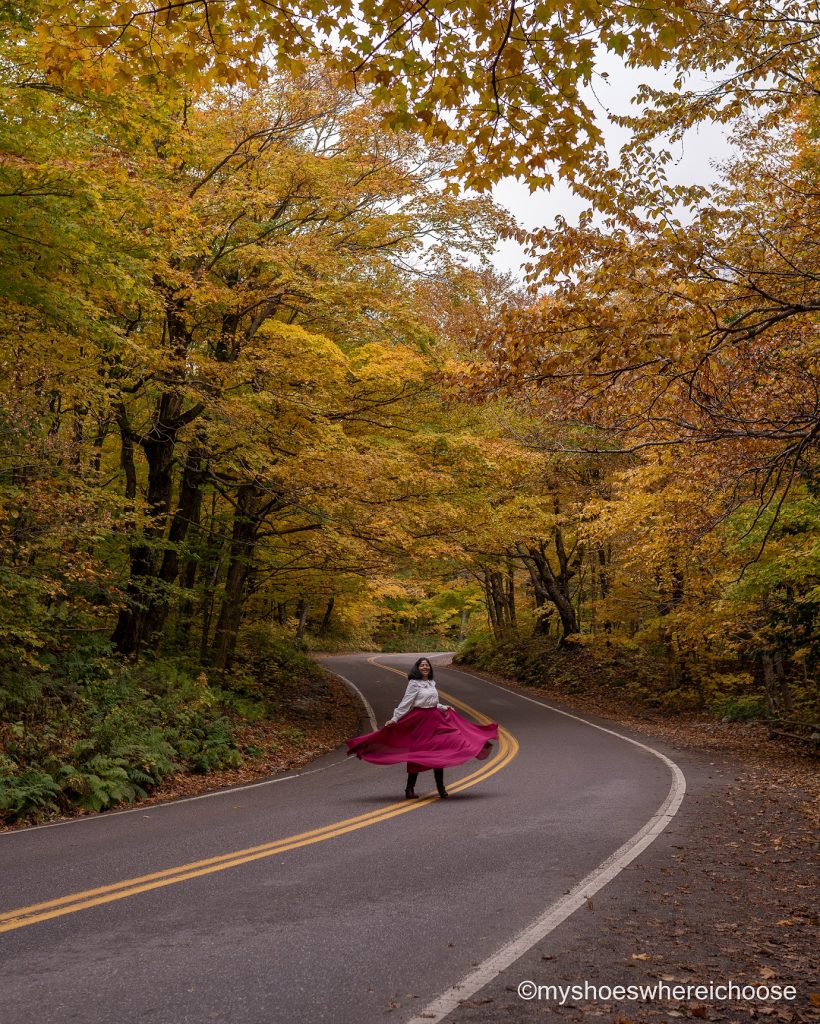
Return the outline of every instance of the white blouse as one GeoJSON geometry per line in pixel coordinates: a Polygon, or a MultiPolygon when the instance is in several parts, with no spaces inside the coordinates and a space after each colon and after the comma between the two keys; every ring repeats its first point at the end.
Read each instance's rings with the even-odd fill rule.
{"type": "Polygon", "coordinates": [[[409,679],[404,697],[393,713],[391,721],[395,722],[413,708],[418,707],[428,708],[436,707],[442,710],[450,710],[449,706],[439,702],[435,681],[433,680],[409,679]]]}

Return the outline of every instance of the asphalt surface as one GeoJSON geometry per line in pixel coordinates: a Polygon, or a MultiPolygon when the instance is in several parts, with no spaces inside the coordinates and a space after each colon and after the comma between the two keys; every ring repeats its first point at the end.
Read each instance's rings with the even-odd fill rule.
{"type": "MultiPolygon", "coordinates": [[[[335,1024],[408,1021],[554,903],[642,828],[670,793],[670,768],[650,752],[451,668],[436,668],[438,688],[501,724],[517,740],[518,752],[502,768],[464,791],[334,837],[0,933],[0,1024],[270,1024],[331,1021],[335,1024]]],[[[345,756],[342,748],[314,762],[298,776],[206,797],[0,835],[0,911],[7,911],[275,841],[388,807],[403,798],[404,766],[376,767],[345,756]]],[[[383,725],[405,690],[401,677],[359,655],[328,658],[325,666],[357,684],[383,725]]],[[[479,761],[445,772],[448,786],[477,771],[479,761]]],[[[384,664],[406,669],[417,655],[379,655],[384,664]]],[[[431,771],[420,776],[417,792],[435,792],[431,771]]]]}

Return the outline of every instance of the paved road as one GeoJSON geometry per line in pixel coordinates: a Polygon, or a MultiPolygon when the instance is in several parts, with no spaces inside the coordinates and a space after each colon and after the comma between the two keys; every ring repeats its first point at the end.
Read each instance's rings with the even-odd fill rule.
{"type": "MultiPolygon", "coordinates": [[[[493,758],[446,772],[451,799],[404,802],[404,766],[376,767],[333,751],[298,776],[216,795],[0,836],[0,909],[28,908],[26,916],[0,915],[0,1024],[296,1024],[408,1021],[552,906],[652,819],[675,785],[669,765],[647,749],[456,670],[441,667],[436,673],[440,690],[502,725],[506,731],[493,758]]],[[[327,667],[357,684],[382,725],[404,691],[404,681],[387,666],[406,670],[416,655],[380,655],[376,665],[362,655],[328,658],[327,667]]],[[[435,793],[431,773],[424,773],[417,791],[435,793]]]]}

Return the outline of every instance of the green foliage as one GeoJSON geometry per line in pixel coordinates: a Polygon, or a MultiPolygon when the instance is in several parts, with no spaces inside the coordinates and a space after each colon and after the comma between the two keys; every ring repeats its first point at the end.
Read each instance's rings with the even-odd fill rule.
{"type": "Polygon", "coordinates": [[[267,626],[255,626],[245,630],[240,640],[239,654],[236,660],[242,670],[235,669],[232,674],[231,688],[236,692],[243,692],[256,695],[275,694],[280,686],[288,680],[306,683],[321,683],[324,678],[322,670],[308,655],[294,647],[292,638],[286,637],[283,632],[267,626]]]}
{"type": "MultiPolygon", "coordinates": [[[[241,750],[236,735],[238,724],[276,717],[283,694],[289,702],[295,694],[324,685],[322,670],[302,653],[289,648],[283,639],[257,629],[243,639],[242,672],[213,674],[213,678],[181,661],[159,659],[130,666],[112,658],[91,658],[88,642],[80,642],[63,660],[36,674],[5,675],[0,697],[0,713],[7,722],[0,729],[0,821],[39,820],[48,815],[76,807],[97,812],[142,798],[175,772],[206,773],[241,765],[245,756],[253,760],[262,752],[252,745],[241,750]]],[[[305,736],[297,727],[291,727],[287,737],[298,742],[305,736]]]]}
{"type": "Polygon", "coordinates": [[[131,765],[126,758],[95,754],[82,767],[69,763],[61,763],[56,773],[61,795],[72,804],[91,811],[100,811],[122,801],[132,802],[136,798],[145,796],[146,792],[138,782],[149,780],[149,776],[131,765]]]}
{"type": "Polygon", "coordinates": [[[191,770],[196,773],[203,774],[225,767],[235,767],[243,762],[232,735],[231,724],[227,718],[221,717],[189,727],[185,736],[180,736],[178,743],[180,753],[191,770]]]}
{"type": "Polygon", "coordinates": [[[580,636],[562,645],[552,638],[515,635],[499,642],[489,631],[479,631],[470,635],[458,648],[455,661],[505,676],[534,687],[547,686],[554,690],[568,694],[608,692],[636,705],[654,708],[667,713],[702,710],[731,722],[754,717],[765,704],[760,695],[748,692],[754,687],[749,673],[730,671],[719,661],[676,661],[662,645],[653,646],[643,641],[615,636],[580,636]]]}
{"type": "Polygon", "coordinates": [[[726,722],[734,722],[754,720],[763,718],[766,714],[766,703],[764,698],[756,695],[741,695],[721,698],[714,702],[711,708],[712,712],[726,722]]]}
{"type": "MultiPolygon", "coordinates": [[[[501,655],[493,634],[487,629],[473,631],[459,644],[453,662],[472,665],[483,670],[490,671],[492,666],[496,665],[501,655]]],[[[502,674],[506,674],[499,665],[495,670],[502,674]]]]}
{"type": "Polygon", "coordinates": [[[326,653],[358,651],[370,651],[378,649],[380,645],[374,640],[374,623],[376,619],[376,605],[367,607],[363,618],[359,618],[355,613],[357,609],[345,609],[343,605],[334,615],[328,628],[321,633],[309,628],[304,637],[304,646],[306,651],[314,651],[326,653]]]}
{"type": "Polygon", "coordinates": [[[7,758],[3,757],[0,761],[0,814],[12,820],[31,814],[40,814],[57,809],[60,787],[51,774],[37,767],[29,768],[21,772],[15,772],[16,766],[7,758]]]}
{"type": "Polygon", "coordinates": [[[452,635],[448,636],[442,634],[420,633],[407,633],[391,635],[381,640],[379,647],[383,652],[426,651],[432,651],[452,650],[457,642],[457,637],[452,635]]]}

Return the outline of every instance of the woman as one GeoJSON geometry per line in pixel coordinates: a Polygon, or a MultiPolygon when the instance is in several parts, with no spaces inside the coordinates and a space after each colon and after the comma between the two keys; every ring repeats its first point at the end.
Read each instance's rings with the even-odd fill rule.
{"type": "Polygon", "coordinates": [[[427,658],[421,657],[409,672],[405,695],[383,728],[347,741],[348,753],[375,764],[390,764],[407,761],[407,782],[405,793],[407,799],[417,798],[414,788],[419,773],[432,768],[439,796],[447,799],[443,776],[444,767],[461,764],[473,758],[485,759],[491,750],[490,739],[497,739],[498,727],[496,723],[480,726],[465,719],[452,708],[439,702],[432,664],[427,658]]]}

